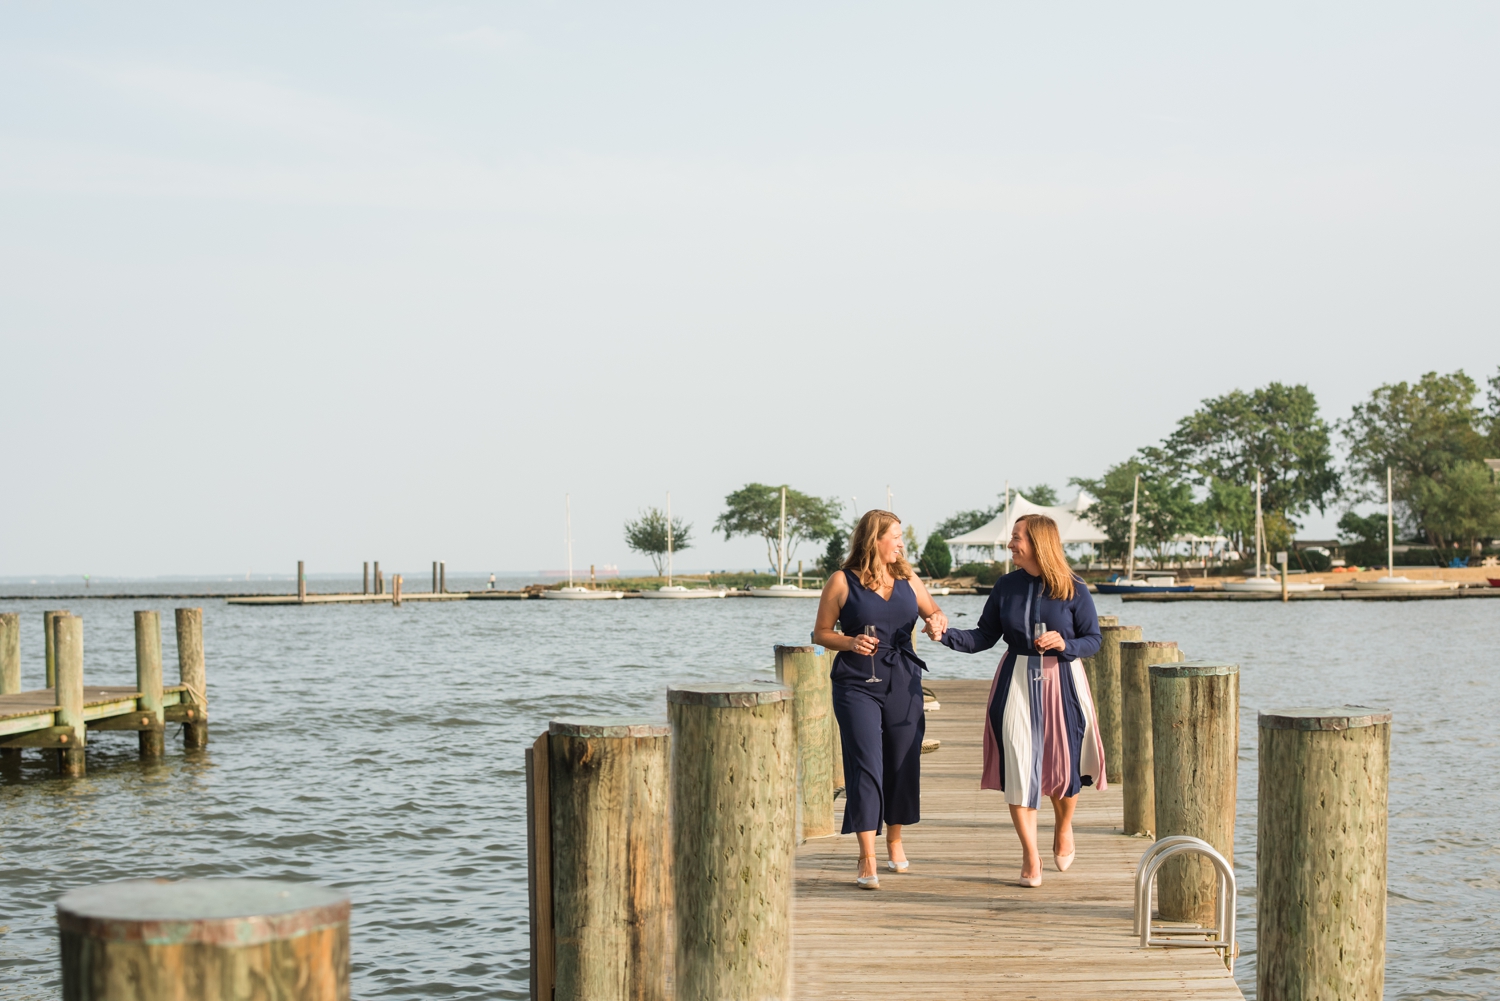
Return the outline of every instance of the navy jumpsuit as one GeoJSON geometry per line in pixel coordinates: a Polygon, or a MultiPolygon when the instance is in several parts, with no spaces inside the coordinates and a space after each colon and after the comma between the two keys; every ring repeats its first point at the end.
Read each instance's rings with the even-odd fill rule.
{"type": "Polygon", "coordinates": [[[854,572],[844,569],[849,591],[838,620],[845,636],[861,635],[866,625],[875,625],[879,645],[873,657],[847,652],[839,652],[831,670],[833,709],[840,728],[846,785],[843,833],[882,830],[882,822],[901,825],[917,823],[920,818],[920,757],[925,725],[921,676],[926,667],[912,650],[911,633],[918,616],[916,597],[908,580],[898,579],[888,600],[864,587],[854,572]],[[872,671],[872,660],[877,683],[867,683],[872,671]]]}

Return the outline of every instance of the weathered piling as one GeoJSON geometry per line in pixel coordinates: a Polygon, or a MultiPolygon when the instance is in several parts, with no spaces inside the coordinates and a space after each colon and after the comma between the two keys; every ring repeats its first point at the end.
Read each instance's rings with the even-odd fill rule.
{"type": "Polygon", "coordinates": [[[54,688],[56,683],[55,664],[55,634],[53,626],[53,622],[56,617],[71,614],[66,610],[43,611],[44,623],[45,679],[45,688],[54,688]]]}
{"type": "Polygon", "coordinates": [[[305,572],[304,567],[304,561],[299,560],[297,566],[297,589],[299,602],[305,602],[307,593],[305,572]]]}
{"type": "Polygon", "coordinates": [[[176,608],[175,622],[181,684],[188,686],[183,701],[191,700],[198,720],[183,722],[184,748],[203,748],[208,744],[208,725],[206,691],[206,665],[203,641],[201,608],[176,608]]]}
{"type": "Polygon", "coordinates": [[[439,561],[439,593],[447,593],[446,582],[446,561],[439,561]]]}
{"type": "Polygon", "coordinates": [[[349,997],[349,900],[345,893],[313,885],[258,879],[197,879],[178,881],[135,879],[73,889],[57,901],[64,1001],[346,1001],[349,997]]]}
{"type": "Polygon", "coordinates": [[[1261,1001],[1315,998],[1379,999],[1383,996],[1387,886],[1387,843],[1390,710],[1357,706],[1272,710],[1259,714],[1259,774],[1257,859],[1257,989],[1261,1001]]]}
{"type": "Polygon", "coordinates": [[[0,617],[0,695],[21,692],[20,648],[19,639],[20,626],[19,621],[19,613],[2,613],[0,617]]]}
{"type": "Polygon", "coordinates": [[[374,583],[374,593],[378,595],[384,594],[384,579],[380,567],[379,561],[374,561],[373,565],[374,583]]]}
{"type": "Polygon", "coordinates": [[[1092,671],[1088,676],[1093,695],[1101,739],[1104,747],[1107,781],[1113,784],[1122,782],[1120,647],[1121,642],[1133,642],[1142,640],[1142,629],[1138,626],[1120,626],[1116,616],[1110,616],[1116,623],[1105,623],[1101,615],[1101,648],[1092,660],[1092,671]]]}
{"type": "Polygon", "coordinates": [[[550,734],[544,731],[524,753],[526,779],[530,979],[530,1001],[552,1001],[554,978],[553,913],[552,907],[550,773],[550,734]]]}
{"type": "Polygon", "coordinates": [[[396,574],[393,578],[393,605],[397,607],[401,606],[402,600],[402,575],[396,574]]]}
{"type": "Polygon", "coordinates": [[[551,721],[548,734],[554,994],[555,1001],[666,1001],[672,952],[669,803],[670,727],[627,719],[570,718],[551,721]]]}
{"type": "Polygon", "coordinates": [[[438,561],[432,561],[432,581],[431,592],[435,594],[439,592],[439,568],[438,561]]]}
{"type": "Polygon", "coordinates": [[[749,684],[701,685],[670,688],[666,697],[673,731],[672,786],[674,911],[676,948],[675,997],[721,1001],[770,1001],[790,998],[792,869],[796,834],[796,744],[793,726],[793,694],[790,688],[749,684]]]}
{"type": "Polygon", "coordinates": [[[156,728],[139,730],[139,755],[143,758],[158,758],[164,755],[164,726],[162,650],[159,616],[156,611],[135,611],[134,616],[137,690],[141,693],[137,703],[142,715],[151,714],[157,724],[156,728]]]}
{"type": "Polygon", "coordinates": [[[83,714],[83,623],[81,617],[64,613],[53,616],[52,623],[56,664],[56,682],[54,696],[58,709],[55,714],[55,728],[66,727],[70,732],[64,733],[68,746],[57,748],[58,771],[65,776],[75,777],[85,775],[86,724],[83,714]]]}
{"type": "Polygon", "coordinates": [[[1152,664],[1177,662],[1181,658],[1175,642],[1149,641],[1125,641],[1120,643],[1121,708],[1121,770],[1123,790],[1123,830],[1126,835],[1149,835],[1155,831],[1155,813],[1151,706],[1148,667],[1152,664]]]}
{"type": "MultiPolygon", "coordinates": [[[[21,691],[20,652],[19,635],[19,613],[0,613],[0,695],[13,694],[21,691]]],[[[19,760],[21,752],[19,748],[0,748],[0,757],[8,765],[15,765],[19,760]]]]}
{"type": "Polygon", "coordinates": [[[370,563],[366,560],[363,564],[362,579],[362,594],[367,595],[370,593],[370,563]]]}
{"type": "Polygon", "coordinates": [[[793,715],[797,746],[797,778],[800,839],[834,835],[834,727],[832,707],[832,689],[827,660],[822,646],[778,646],[774,647],[776,680],[794,690],[793,715]]]}
{"type": "MultiPolygon", "coordinates": [[[[1187,835],[1207,841],[1233,865],[1238,747],[1239,669],[1233,664],[1195,662],[1151,665],[1150,682],[1156,837],[1187,835]]],[[[1189,922],[1209,927],[1215,923],[1218,876],[1213,864],[1199,854],[1168,859],[1157,878],[1159,912],[1163,920],[1189,922]]]]}

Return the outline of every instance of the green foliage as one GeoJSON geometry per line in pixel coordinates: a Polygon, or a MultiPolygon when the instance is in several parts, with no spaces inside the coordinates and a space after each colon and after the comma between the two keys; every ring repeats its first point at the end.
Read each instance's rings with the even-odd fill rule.
{"type": "Polygon", "coordinates": [[[1327,554],[1312,550],[1299,550],[1294,553],[1297,563],[1302,569],[1315,573],[1323,573],[1332,569],[1332,558],[1327,554]]]}
{"type": "MultiPolygon", "coordinates": [[[[780,529],[781,487],[750,483],[725,497],[725,510],[715,522],[715,529],[723,534],[726,541],[738,535],[760,537],[765,541],[769,566],[775,566],[780,529]]],[[[835,499],[821,499],[787,487],[786,492],[786,547],[785,558],[789,566],[800,541],[824,541],[838,531],[837,519],[841,510],[840,502],[835,499]]]]}
{"type": "Polygon", "coordinates": [[[819,568],[825,575],[830,576],[839,571],[846,557],[846,549],[848,541],[848,535],[841,529],[836,529],[833,534],[828,536],[825,551],[818,561],[819,568]]]}
{"type": "Polygon", "coordinates": [[[1022,489],[1018,492],[1032,503],[1041,506],[1057,506],[1059,502],[1056,490],[1051,485],[1040,483],[1031,487],[1022,489]]]}
{"type": "Polygon", "coordinates": [[[934,529],[934,534],[946,539],[954,538],[979,528],[1000,516],[1004,510],[1004,501],[1002,496],[994,507],[959,511],[939,523],[934,529]]]}
{"type": "Polygon", "coordinates": [[[985,562],[983,563],[966,563],[955,569],[950,571],[950,575],[956,577],[974,577],[979,585],[991,586],[1006,572],[1002,563],[985,562]]]}
{"type": "Polygon", "coordinates": [[[914,563],[918,560],[920,551],[919,542],[914,527],[908,524],[904,525],[903,544],[904,553],[909,563],[914,563]]]}
{"type": "Polygon", "coordinates": [[[1223,535],[1231,539],[1231,544],[1240,551],[1244,551],[1246,540],[1254,537],[1255,502],[1253,488],[1236,484],[1216,478],[1209,478],[1206,495],[1202,503],[1202,512],[1205,525],[1214,534],[1223,535]]]}
{"type": "Polygon", "coordinates": [[[1344,513],[1337,525],[1342,540],[1375,544],[1383,548],[1386,544],[1387,519],[1384,513],[1361,516],[1351,510],[1344,513]]]}
{"type": "MultiPolygon", "coordinates": [[[[657,575],[661,575],[665,567],[669,545],[667,517],[660,509],[652,507],[643,512],[640,518],[625,523],[625,539],[629,549],[650,556],[657,575]]],[[[671,522],[671,548],[678,553],[691,547],[691,524],[684,523],[681,518],[673,518],[671,522]]]]}
{"type": "Polygon", "coordinates": [[[1191,483],[1180,476],[1159,450],[1149,448],[1108,470],[1098,479],[1074,478],[1071,482],[1090,493],[1096,499],[1084,517],[1105,533],[1109,541],[1102,547],[1106,556],[1120,556],[1126,554],[1130,532],[1130,519],[1136,474],[1141,475],[1136,544],[1156,550],[1158,559],[1164,559],[1166,550],[1176,535],[1199,533],[1204,520],[1202,509],[1194,500],[1191,483]]]}
{"type": "Polygon", "coordinates": [[[1403,522],[1438,548],[1462,541],[1472,548],[1482,535],[1496,531],[1500,521],[1500,498],[1494,491],[1488,471],[1478,460],[1485,458],[1495,431],[1495,417],[1500,414],[1500,382],[1491,381],[1490,411],[1482,411],[1475,402],[1479,386],[1461,370],[1445,375],[1430,371],[1414,384],[1403,382],[1379,386],[1365,403],[1358,404],[1338,428],[1348,443],[1350,468],[1362,488],[1361,499],[1384,499],[1387,467],[1391,467],[1394,493],[1402,508],[1403,522]]]}
{"type": "MultiPolygon", "coordinates": [[[[1258,471],[1263,477],[1262,510],[1280,515],[1291,530],[1297,517],[1314,507],[1322,512],[1339,489],[1339,477],[1333,466],[1329,426],[1319,415],[1315,395],[1304,385],[1291,386],[1274,382],[1248,393],[1240,390],[1202,402],[1200,409],[1179,421],[1176,429],[1164,442],[1165,460],[1190,474],[1194,483],[1205,487],[1216,481],[1229,485],[1252,488],[1258,471]]],[[[1253,493],[1250,531],[1253,535],[1253,493]]]]}
{"type": "Polygon", "coordinates": [[[940,578],[948,575],[952,565],[952,556],[949,547],[940,535],[935,533],[930,535],[922,551],[919,565],[922,573],[931,578],[940,578]]]}

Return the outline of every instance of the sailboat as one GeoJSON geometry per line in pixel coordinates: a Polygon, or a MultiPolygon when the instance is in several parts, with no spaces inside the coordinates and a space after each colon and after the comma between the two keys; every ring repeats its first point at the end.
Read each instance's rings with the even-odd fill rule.
{"type": "MultiPolygon", "coordinates": [[[[1269,575],[1269,566],[1263,567],[1263,558],[1266,545],[1262,505],[1262,485],[1261,474],[1257,470],[1256,487],[1255,558],[1255,574],[1241,582],[1230,582],[1223,585],[1224,591],[1234,593],[1280,593],[1282,586],[1280,579],[1269,575]]],[[[1326,586],[1320,583],[1289,583],[1285,585],[1288,593],[1323,591],[1326,586]]]]}
{"type": "Polygon", "coordinates": [[[748,590],[752,597],[765,598],[792,598],[805,597],[818,598],[821,594],[821,589],[806,589],[785,582],[786,550],[786,488],[783,486],[781,494],[780,534],[777,551],[778,567],[778,584],[765,588],[752,588],[748,590]]]}
{"type": "Polygon", "coordinates": [[[1458,589],[1459,583],[1455,581],[1431,580],[1413,580],[1403,576],[1391,576],[1394,566],[1393,491],[1392,468],[1387,467],[1387,575],[1374,581],[1354,581],[1355,590],[1391,593],[1408,593],[1458,589]]]}
{"type": "Polygon", "coordinates": [[[727,594],[724,588],[712,589],[693,589],[673,584],[673,538],[670,497],[669,491],[666,496],[667,562],[667,585],[657,590],[644,590],[639,593],[639,597],[653,599],[690,599],[723,598],[727,594]]]}
{"type": "Polygon", "coordinates": [[[623,598],[625,592],[614,590],[597,590],[575,585],[573,571],[571,527],[570,495],[565,494],[565,515],[568,570],[568,585],[560,589],[547,590],[540,592],[543,598],[554,600],[602,600],[623,598]]]}
{"type": "Polygon", "coordinates": [[[1107,594],[1158,593],[1191,592],[1195,589],[1190,585],[1177,585],[1174,576],[1157,576],[1136,580],[1133,574],[1137,524],[1140,475],[1136,474],[1134,484],[1126,569],[1126,577],[1095,585],[1097,592],[1107,594]]]}

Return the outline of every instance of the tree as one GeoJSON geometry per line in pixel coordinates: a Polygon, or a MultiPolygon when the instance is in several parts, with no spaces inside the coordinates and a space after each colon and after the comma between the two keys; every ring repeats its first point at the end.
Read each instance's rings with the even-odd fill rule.
{"type": "Polygon", "coordinates": [[[1020,495],[1025,497],[1030,502],[1040,506],[1055,506],[1059,503],[1056,490],[1051,486],[1044,483],[1040,483],[1028,488],[1024,488],[1019,491],[1020,495]]]}
{"type": "Polygon", "coordinates": [[[946,542],[936,531],[928,539],[921,553],[919,569],[930,578],[946,577],[952,569],[952,554],[946,542]]]}
{"type": "Polygon", "coordinates": [[[904,552],[909,562],[917,559],[920,552],[920,545],[914,527],[909,524],[904,526],[903,541],[904,552]]]}
{"type": "Polygon", "coordinates": [[[1141,476],[1136,537],[1137,546],[1155,550],[1158,565],[1165,561],[1167,550],[1178,535],[1195,533],[1200,529],[1203,516],[1200,506],[1194,501],[1192,486],[1169,464],[1164,464],[1159,450],[1145,449],[1135,456],[1110,468],[1098,479],[1074,478],[1069,482],[1087,491],[1096,499],[1083,516],[1104,532],[1109,540],[1103,547],[1106,557],[1126,556],[1130,537],[1130,517],[1137,473],[1141,476]]]}
{"type": "Polygon", "coordinates": [[[831,576],[839,571],[845,559],[848,534],[841,528],[836,528],[834,532],[828,536],[824,554],[819,559],[819,567],[825,576],[831,576]]]}
{"type": "Polygon", "coordinates": [[[1339,488],[1339,478],[1333,464],[1329,424],[1319,416],[1315,395],[1304,385],[1289,386],[1276,381],[1249,393],[1237,390],[1220,397],[1203,400],[1201,408],[1181,420],[1162,445],[1166,462],[1180,468],[1199,486],[1211,487],[1213,480],[1228,486],[1253,487],[1258,471],[1263,479],[1262,506],[1272,521],[1296,528],[1296,518],[1315,507],[1322,513],[1339,488]]]}
{"type": "Polygon", "coordinates": [[[954,538],[979,528],[1000,516],[1004,510],[1003,497],[994,507],[959,511],[939,523],[934,529],[934,534],[946,539],[954,538]]]}
{"type": "Polygon", "coordinates": [[[1480,461],[1464,460],[1453,464],[1440,479],[1430,478],[1417,480],[1412,486],[1410,504],[1422,513],[1423,527],[1437,546],[1443,548],[1450,544],[1476,554],[1482,549],[1482,539],[1500,535],[1500,499],[1489,468],[1480,461]]]}
{"type": "MultiPolygon", "coordinates": [[[[727,542],[737,535],[761,537],[765,541],[769,565],[775,567],[780,528],[782,487],[751,483],[725,497],[725,510],[715,522],[715,529],[723,534],[727,542]]],[[[782,555],[789,565],[800,541],[824,541],[838,531],[837,519],[841,511],[840,501],[833,499],[822,499],[786,487],[786,552],[782,555]]]]}
{"type": "Polygon", "coordinates": [[[1488,523],[1487,499],[1493,497],[1478,489],[1475,466],[1490,445],[1483,431],[1487,417],[1474,402],[1479,388],[1461,369],[1445,376],[1431,371],[1415,383],[1383,384],[1337,425],[1348,444],[1350,472],[1361,488],[1354,499],[1384,501],[1387,466],[1392,470],[1393,493],[1403,510],[1403,522],[1441,549],[1453,538],[1472,539],[1471,532],[1488,523]]]}
{"type": "MultiPolygon", "coordinates": [[[[667,517],[660,509],[653,507],[643,512],[640,518],[625,523],[625,538],[629,549],[650,556],[658,576],[663,574],[668,552],[668,534],[667,517]]],[[[678,552],[690,548],[692,526],[678,517],[671,520],[671,549],[678,552]]]]}
{"type": "Polygon", "coordinates": [[[1253,487],[1239,485],[1212,477],[1208,482],[1206,495],[1202,503],[1203,520],[1213,533],[1230,538],[1232,547],[1241,552],[1245,552],[1249,545],[1247,540],[1253,539],[1255,503],[1253,487]]]}

